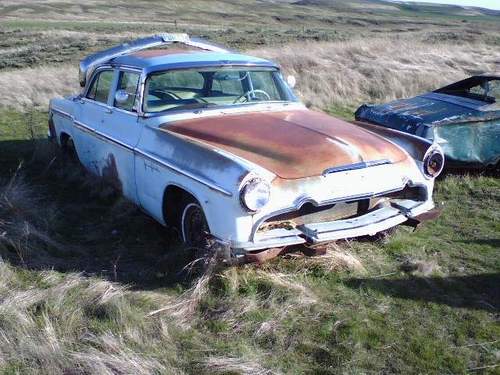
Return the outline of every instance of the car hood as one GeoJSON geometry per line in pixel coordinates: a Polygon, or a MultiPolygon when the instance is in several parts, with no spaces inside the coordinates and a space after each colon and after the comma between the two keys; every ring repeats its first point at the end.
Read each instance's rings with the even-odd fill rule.
{"type": "Polygon", "coordinates": [[[386,159],[394,163],[409,159],[408,155],[397,146],[380,136],[349,123],[321,113],[303,109],[290,111],[249,113],[212,117],[204,117],[167,123],[160,126],[162,130],[184,136],[238,156],[258,165],[285,179],[295,179],[321,175],[326,169],[358,163],[386,159]]]}
{"type": "Polygon", "coordinates": [[[386,104],[376,105],[363,105],[356,112],[355,116],[357,120],[369,122],[414,134],[421,136],[425,135],[425,127],[448,123],[461,123],[471,121],[483,121],[500,117],[500,112],[484,110],[486,108],[491,107],[480,101],[432,92],[409,99],[397,100],[386,104]]]}

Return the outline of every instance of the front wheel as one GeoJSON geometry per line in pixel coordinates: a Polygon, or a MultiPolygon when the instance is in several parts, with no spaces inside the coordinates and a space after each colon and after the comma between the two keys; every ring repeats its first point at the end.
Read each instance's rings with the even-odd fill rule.
{"type": "Polygon", "coordinates": [[[183,242],[187,245],[190,246],[202,248],[207,246],[207,242],[210,232],[206,218],[202,208],[199,203],[193,200],[188,200],[183,206],[180,222],[181,233],[183,242]]]}

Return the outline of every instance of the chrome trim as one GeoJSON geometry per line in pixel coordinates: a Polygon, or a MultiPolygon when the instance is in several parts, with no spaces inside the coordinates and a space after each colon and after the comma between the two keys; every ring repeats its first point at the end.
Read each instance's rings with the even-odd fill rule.
{"type": "Polygon", "coordinates": [[[135,147],[134,151],[139,154],[167,168],[172,170],[177,173],[181,174],[194,180],[208,187],[213,190],[217,191],[227,196],[231,197],[233,194],[227,190],[217,185],[213,182],[209,180],[195,175],[189,172],[181,170],[181,169],[166,161],[146,152],[136,148],[135,147]]]}
{"type": "Polygon", "coordinates": [[[122,70],[130,71],[136,73],[142,73],[143,69],[136,66],[123,64],[113,64],[112,62],[111,66],[117,69],[122,70]]]}
{"type": "Polygon", "coordinates": [[[73,123],[75,127],[79,128],[80,130],[85,131],[91,133],[95,133],[95,130],[87,125],[79,121],[73,119],[73,123]]]}
{"type": "Polygon", "coordinates": [[[54,108],[50,109],[72,119],[74,126],[83,131],[94,134],[99,137],[106,139],[136,154],[141,155],[165,167],[194,180],[204,185],[229,197],[233,197],[233,194],[227,190],[217,185],[213,182],[188,172],[184,171],[168,162],[152,155],[137,148],[132,147],[114,138],[104,134],[79,121],[75,120],[73,116],[65,112],[54,108]]]}
{"type": "Polygon", "coordinates": [[[102,139],[110,141],[116,144],[121,147],[133,152],[134,151],[134,147],[130,146],[127,144],[110,136],[103,133],[79,121],[74,120],[74,125],[82,130],[93,134],[102,139]]]}
{"type": "Polygon", "coordinates": [[[135,150],[134,147],[130,146],[129,145],[114,138],[96,130],[94,132],[97,136],[109,141],[110,141],[127,150],[132,152],[135,150]]]}
{"type": "Polygon", "coordinates": [[[51,109],[50,107],[50,111],[53,112],[59,113],[61,115],[71,119],[72,120],[74,119],[73,115],[72,115],[69,113],[64,111],[57,108],[52,107],[51,109]]]}
{"type": "Polygon", "coordinates": [[[282,209],[275,211],[264,216],[257,220],[254,225],[249,239],[253,242],[258,231],[263,222],[264,222],[270,218],[280,215],[299,210],[304,204],[308,203],[312,203],[314,206],[318,207],[344,202],[346,202],[364,199],[369,199],[400,191],[405,188],[406,184],[405,184],[400,187],[392,189],[377,193],[372,192],[368,193],[333,199],[321,202],[317,202],[309,198],[305,198],[300,200],[295,206],[282,209]]]}
{"type": "Polygon", "coordinates": [[[99,137],[114,143],[123,148],[136,154],[147,158],[167,168],[192,179],[208,187],[213,190],[217,191],[227,196],[231,197],[234,194],[222,188],[213,182],[209,180],[195,175],[186,171],[184,171],[168,162],[152,155],[137,148],[132,147],[110,136],[91,128],[87,125],[78,121],[74,121],[75,126],[79,128],[83,131],[91,133],[99,137]]]}
{"type": "Polygon", "coordinates": [[[334,173],[353,170],[362,169],[377,166],[389,164],[393,164],[390,160],[386,159],[379,159],[381,160],[365,161],[357,163],[344,165],[335,167],[329,168],[323,171],[322,175],[325,176],[329,174],[334,173]]]}

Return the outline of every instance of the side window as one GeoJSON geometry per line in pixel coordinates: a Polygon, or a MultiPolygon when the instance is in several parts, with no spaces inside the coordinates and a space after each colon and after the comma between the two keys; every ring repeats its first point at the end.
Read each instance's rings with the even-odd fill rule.
{"type": "Polygon", "coordinates": [[[97,74],[92,82],[89,90],[86,97],[93,100],[106,104],[110,90],[114,72],[111,70],[105,70],[97,74]]]}
{"type": "Polygon", "coordinates": [[[114,100],[114,105],[115,107],[129,111],[135,111],[137,89],[139,81],[140,76],[138,73],[128,72],[121,71],[119,77],[117,91],[121,90],[125,91],[128,95],[128,97],[126,101],[120,103],[114,100]]]}

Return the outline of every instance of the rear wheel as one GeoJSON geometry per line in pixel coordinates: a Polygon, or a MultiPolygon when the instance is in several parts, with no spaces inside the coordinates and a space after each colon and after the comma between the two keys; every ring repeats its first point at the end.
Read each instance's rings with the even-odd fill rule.
{"type": "Polygon", "coordinates": [[[79,161],[75,146],[73,141],[71,137],[67,136],[62,138],[61,143],[61,147],[64,157],[68,160],[77,162],[79,161]]]}

